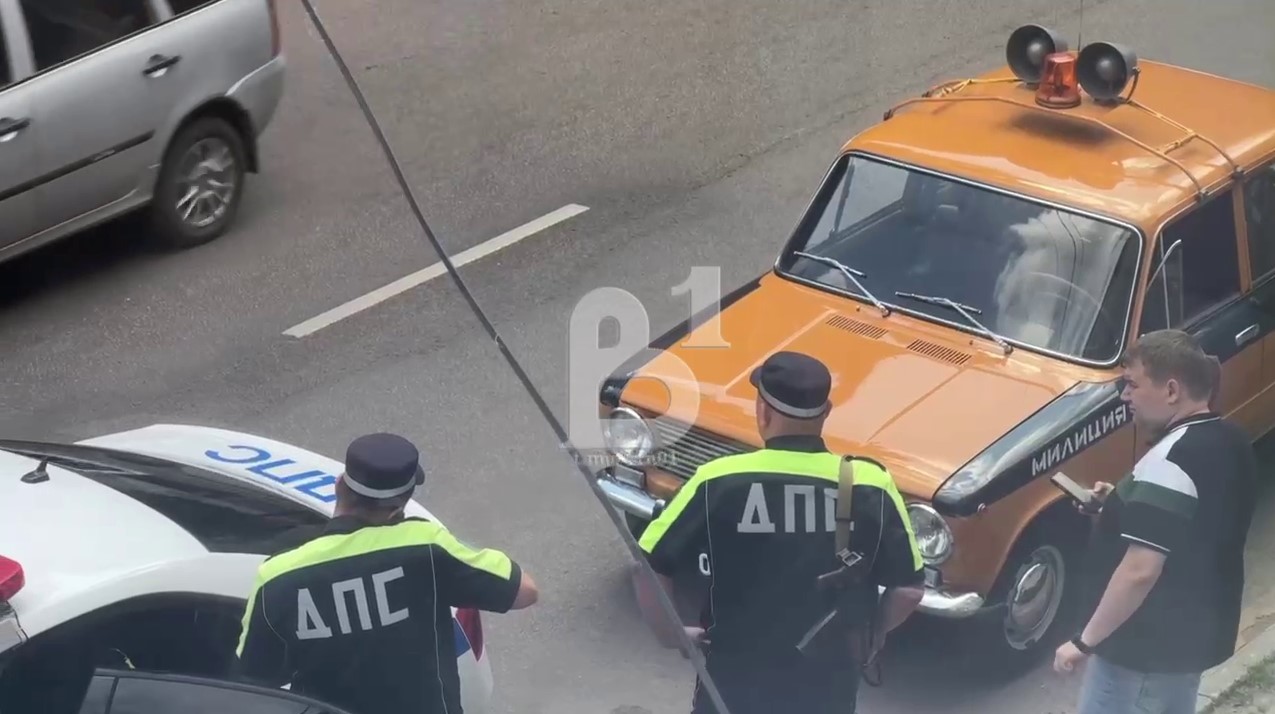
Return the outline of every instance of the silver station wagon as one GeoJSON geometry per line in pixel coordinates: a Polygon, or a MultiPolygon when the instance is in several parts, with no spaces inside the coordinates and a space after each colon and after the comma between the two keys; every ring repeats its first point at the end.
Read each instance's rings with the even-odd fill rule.
{"type": "Polygon", "coordinates": [[[243,194],[246,173],[258,172],[257,138],[272,119],[283,92],[284,63],[276,0],[0,0],[0,262],[139,208],[144,210],[155,241],[167,248],[189,248],[221,236],[234,219],[243,194]]]}

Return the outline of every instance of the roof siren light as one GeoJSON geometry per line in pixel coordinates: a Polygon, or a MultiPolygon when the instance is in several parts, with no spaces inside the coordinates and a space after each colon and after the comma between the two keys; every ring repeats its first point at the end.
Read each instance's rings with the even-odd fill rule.
{"type": "Polygon", "coordinates": [[[1046,56],[1042,78],[1037,87],[1035,98],[1037,104],[1045,108],[1058,109],[1075,107],[1081,104],[1080,89],[1076,71],[1077,59],[1070,54],[1056,53],[1046,56]]]}
{"type": "Polygon", "coordinates": [[[1050,29],[1037,25],[1029,24],[1020,27],[1011,34],[1006,47],[1007,64],[1017,78],[1030,86],[1035,86],[1043,78],[1047,56],[1054,54],[1067,52],[1069,48],[1065,37],[1050,29]]]}
{"type": "Polygon", "coordinates": [[[1100,104],[1112,104],[1119,101],[1119,97],[1131,80],[1135,82],[1138,71],[1136,54],[1132,50],[1117,44],[1102,42],[1095,42],[1084,47],[1079,54],[1076,64],[1076,75],[1081,87],[1100,104]]]}

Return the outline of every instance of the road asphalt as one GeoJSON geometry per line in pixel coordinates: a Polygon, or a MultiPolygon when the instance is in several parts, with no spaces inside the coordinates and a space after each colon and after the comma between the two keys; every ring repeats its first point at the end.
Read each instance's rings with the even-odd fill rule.
{"type": "MultiPolygon", "coordinates": [[[[252,178],[236,229],[215,243],[181,254],[146,254],[127,222],[86,234],[0,268],[0,433],[17,438],[76,439],[157,422],[195,423],[260,433],[340,457],[351,437],[373,430],[395,430],[417,441],[426,454],[429,479],[421,499],[465,539],[505,549],[535,575],[544,593],[538,608],[485,619],[498,691],[496,714],[661,714],[687,711],[694,673],[677,653],[659,649],[637,618],[627,584],[628,554],[602,511],[451,282],[437,278],[300,339],[283,333],[299,323],[436,262],[346,88],[298,3],[281,3],[289,68],[286,99],[262,143],[263,173],[252,178]]],[[[724,290],[767,269],[840,145],[891,105],[936,83],[1000,65],[1011,29],[1028,21],[1052,24],[1076,40],[1080,5],[1036,0],[902,3],[822,0],[567,1],[318,0],[317,6],[377,112],[433,227],[453,254],[570,204],[589,209],[461,269],[465,280],[560,419],[566,422],[566,333],[570,313],[582,296],[599,287],[620,287],[641,298],[656,332],[685,316],[687,298],[671,293],[693,266],[719,266],[724,290]]],[[[1128,42],[1140,55],[1275,86],[1275,5],[1266,0],[1089,0],[1084,7],[1084,38],[1128,42]]],[[[1043,669],[994,690],[945,675],[950,657],[924,636],[899,642],[883,687],[864,692],[862,712],[1003,714],[1072,712],[1076,682],[1043,669]]]]}

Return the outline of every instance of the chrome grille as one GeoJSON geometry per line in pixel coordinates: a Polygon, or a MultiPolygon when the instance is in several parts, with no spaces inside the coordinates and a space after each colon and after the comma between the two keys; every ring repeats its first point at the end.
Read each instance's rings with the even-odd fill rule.
{"type": "Polygon", "coordinates": [[[725,456],[754,451],[756,447],[720,436],[694,426],[688,427],[683,423],[663,416],[652,421],[659,445],[659,452],[653,460],[656,467],[685,479],[690,478],[699,466],[711,460],[725,456]]]}

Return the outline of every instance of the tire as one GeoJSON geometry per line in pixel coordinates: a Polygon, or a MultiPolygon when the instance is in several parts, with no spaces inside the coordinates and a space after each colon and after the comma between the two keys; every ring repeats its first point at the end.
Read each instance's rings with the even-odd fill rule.
{"type": "Polygon", "coordinates": [[[1047,514],[1028,529],[1015,545],[992,591],[989,603],[1000,606],[994,612],[970,622],[961,637],[969,646],[970,657],[963,658],[969,673],[982,679],[1005,679],[1019,677],[1052,655],[1055,649],[1074,634],[1082,573],[1083,534],[1087,532],[1087,524],[1077,516],[1060,511],[1047,514]],[[1009,608],[1008,602],[1016,583],[1029,581],[1036,586],[1020,590],[1029,596],[1016,608],[1009,608]]]}
{"type": "Polygon", "coordinates": [[[162,164],[149,213],[151,236],[157,247],[172,250],[184,250],[209,242],[221,236],[235,219],[242,199],[246,169],[246,153],[243,139],[235,127],[223,119],[209,116],[197,119],[182,128],[169,145],[162,164]],[[178,204],[190,189],[206,192],[188,220],[178,204]],[[230,164],[218,171],[218,164],[224,164],[227,158],[230,164]],[[233,182],[228,191],[223,188],[229,182],[233,182]],[[204,162],[197,161],[200,155],[206,157],[204,162]]]}

